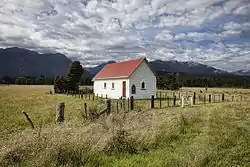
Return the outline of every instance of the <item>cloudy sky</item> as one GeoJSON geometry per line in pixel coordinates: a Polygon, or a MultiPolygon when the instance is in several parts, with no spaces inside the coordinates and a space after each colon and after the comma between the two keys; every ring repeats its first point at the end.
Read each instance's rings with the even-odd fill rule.
{"type": "Polygon", "coordinates": [[[150,60],[160,59],[165,60],[192,61],[203,63],[222,69],[232,71],[240,69],[250,69],[250,0],[0,0],[0,47],[4,48],[13,46],[22,47],[42,52],[60,52],[71,58],[79,60],[85,65],[95,65],[105,61],[133,58],[140,56],[145,56],[150,60]]]}

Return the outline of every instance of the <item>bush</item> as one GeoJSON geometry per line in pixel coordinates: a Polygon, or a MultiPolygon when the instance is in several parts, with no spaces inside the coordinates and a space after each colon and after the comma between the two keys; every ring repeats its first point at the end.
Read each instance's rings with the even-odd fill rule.
{"type": "Polygon", "coordinates": [[[61,77],[57,76],[55,79],[54,84],[54,92],[57,93],[62,93],[67,90],[68,90],[67,87],[67,81],[62,75],[61,77]]]}

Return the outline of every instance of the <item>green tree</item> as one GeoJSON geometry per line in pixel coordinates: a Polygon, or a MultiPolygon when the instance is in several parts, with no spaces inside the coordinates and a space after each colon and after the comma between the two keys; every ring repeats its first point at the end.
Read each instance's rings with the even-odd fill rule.
{"type": "Polygon", "coordinates": [[[75,61],[70,64],[67,76],[67,89],[72,90],[78,90],[79,88],[78,84],[82,75],[84,71],[83,67],[82,66],[79,61],[75,61]]]}
{"type": "Polygon", "coordinates": [[[157,81],[157,85],[159,89],[177,90],[182,87],[182,86],[181,82],[179,78],[179,75],[175,73],[169,73],[163,76],[158,77],[157,81]]]}
{"type": "Polygon", "coordinates": [[[55,79],[54,84],[54,92],[57,93],[61,93],[66,90],[67,90],[67,80],[62,76],[59,77],[58,75],[55,79]]]}

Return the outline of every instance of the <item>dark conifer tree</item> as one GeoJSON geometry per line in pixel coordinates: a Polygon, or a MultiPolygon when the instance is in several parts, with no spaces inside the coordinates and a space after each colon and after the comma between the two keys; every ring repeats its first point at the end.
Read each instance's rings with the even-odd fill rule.
{"type": "Polygon", "coordinates": [[[82,66],[79,61],[75,61],[70,64],[67,76],[67,89],[72,90],[78,90],[79,88],[78,84],[84,71],[83,67],[82,66]]]}

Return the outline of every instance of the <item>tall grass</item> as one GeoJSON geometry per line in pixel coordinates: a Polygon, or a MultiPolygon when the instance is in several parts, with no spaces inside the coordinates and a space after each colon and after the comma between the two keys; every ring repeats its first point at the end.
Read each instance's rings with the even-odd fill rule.
{"type": "MultiPolygon", "coordinates": [[[[162,110],[158,109],[139,112],[113,113],[108,116],[102,117],[92,122],[84,121],[81,115],[83,105],[83,101],[62,95],[45,95],[44,91],[49,88],[33,87],[24,87],[25,92],[18,87],[10,88],[3,87],[0,96],[1,113],[7,120],[1,120],[0,153],[0,166],[94,166],[250,166],[250,107],[247,102],[240,102],[215,104],[185,108],[170,108],[162,110]],[[66,119],[64,123],[59,125],[54,125],[55,103],[63,100],[66,104],[65,117],[66,119]],[[31,118],[37,127],[33,130],[27,124],[19,111],[27,106],[31,118]]],[[[97,106],[93,103],[90,107],[93,113],[97,110],[97,106]]]]}
{"type": "Polygon", "coordinates": [[[161,114],[166,115],[165,119],[160,119],[159,116],[152,113],[143,113],[115,114],[94,122],[85,123],[79,120],[69,121],[59,126],[52,126],[48,128],[44,128],[38,134],[38,130],[25,130],[12,136],[11,139],[4,142],[3,147],[0,152],[0,166],[16,165],[18,164],[22,166],[45,166],[76,165],[76,166],[89,164],[98,165],[102,160],[101,156],[115,156],[121,154],[140,154],[157,148],[166,143],[170,143],[173,141],[179,140],[185,132],[186,126],[193,123],[195,116],[189,116],[184,113],[180,116],[171,114],[167,117],[168,113],[162,112],[161,114]],[[153,121],[144,121],[141,119],[145,119],[153,121]],[[171,117],[172,121],[169,121],[169,117],[171,117]]]}

